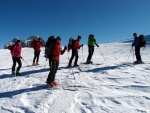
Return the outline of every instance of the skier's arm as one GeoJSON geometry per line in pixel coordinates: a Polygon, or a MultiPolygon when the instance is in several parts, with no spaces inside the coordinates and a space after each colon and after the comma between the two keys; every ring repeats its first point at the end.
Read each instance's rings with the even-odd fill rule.
{"type": "Polygon", "coordinates": [[[133,41],[132,46],[135,46],[139,45],[139,37],[137,37],[134,39],[134,43],[133,41]]]}
{"type": "Polygon", "coordinates": [[[100,46],[96,43],[96,39],[95,38],[94,42],[97,47],[98,47],[100,46]]]}
{"type": "Polygon", "coordinates": [[[61,50],[61,55],[63,55],[67,49],[67,47],[66,45],[62,51],[61,50]]]}
{"type": "Polygon", "coordinates": [[[40,43],[43,48],[44,44],[41,40],[41,43],[40,43]]]}
{"type": "Polygon", "coordinates": [[[16,48],[16,46],[13,46],[11,52],[12,57],[14,57],[14,53],[16,48]]]}

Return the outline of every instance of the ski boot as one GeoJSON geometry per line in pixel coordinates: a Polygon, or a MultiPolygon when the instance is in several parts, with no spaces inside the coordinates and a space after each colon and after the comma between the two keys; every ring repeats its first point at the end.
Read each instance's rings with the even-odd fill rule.
{"type": "Polygon", "coordinates": [[[75,67],[76,67],[80,66],[77,64],[72,65],[75,67]]]}
{"type": "Polygon", "coordinates": [[[16,71],[16,76],[20,76],[22,75],[18,72],[20,71],[16,71]]]}
{"type": "Polygon", "coordinates": [[[37,65],[33,62],[32,66],[36,66],[37,65]]]}
{"type": "Polygon", "coordinates": [[[10,74],[15,76],[16,75],[15,71],[11,71],[13,72],[10,74]]]}
{"type": "Polygon", "coordinates": [[[53,83],[47,83],[46,86],[51,87],[51,88],[55,86],[53,83]]]}
{"type": "Polygon", "coordinates": [[[35,65],[39,65],[39,63],[37,61],[35,65]]]}
{"type": "Polygon", "coordinates": [[[51,83],[55,86],[58,86],[58,83],[54,82],[51,83]]]}

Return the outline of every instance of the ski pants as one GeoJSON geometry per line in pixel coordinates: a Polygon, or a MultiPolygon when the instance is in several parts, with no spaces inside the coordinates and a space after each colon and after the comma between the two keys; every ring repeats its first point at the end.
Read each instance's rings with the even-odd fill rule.
{"type": "Polygon", "coordinates": [[[72,61],[74,58],[75,56],[75,60],[74,65],[77,65],[78,60],[79,56],[78,55],[78,51],[77,50],[73,50],[72,48],[72,55],[69,61],[69,67],[70,65],[71,67],[72,61]]]}
{"type": "Polygon", "coordinates": [[[39,60],[40,51],[38,51],[34,50],[34,54],[33,63],[35,63],[35,59],[37,63],[39,60]]]}
{"type": "Polygon", "coordinates": [[[49,60],[50,71],[48,75],[47,82],[45,82],[49,84],[55,81],[55,75],[56,75],[59,64],[59,59],[58,61],[52,60],[51,59],[50,57],[49,60]]]}
{"type": "Polygon", "coordinates": [[[136,46],[135,49],[135,55],[137,60],[141,60],[140,50],[140,46],[136,46]]]}
{"type": "Polygon", "coordinates": [[[87,58],[87,61],[91,61],[92,55],[93,57],[94,50],[94,46],[89,46],[88,49],[89,54],[87,58]]]}
{"type": "Polygon", "coordinates": [[[13,62],[12,71],[15,71],[16,63],[18,63],[17,71],[20,71],[20,69],[22,66],[21,58],[19,57],[12,57],[13,62]]]}

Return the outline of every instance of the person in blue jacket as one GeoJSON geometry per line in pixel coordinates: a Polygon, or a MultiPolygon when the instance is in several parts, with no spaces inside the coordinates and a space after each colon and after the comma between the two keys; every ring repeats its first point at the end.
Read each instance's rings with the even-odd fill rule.
{"type": "Polygon", "coordinates": [[[137,64],[142,63],[142,61],[140,53],[140,40],[138,36],[137,37],[137,33],[133,33],[134,41],[132,44],[132,47],[135,46],[135,51],[136,61],[133,63],[137,64]]]}

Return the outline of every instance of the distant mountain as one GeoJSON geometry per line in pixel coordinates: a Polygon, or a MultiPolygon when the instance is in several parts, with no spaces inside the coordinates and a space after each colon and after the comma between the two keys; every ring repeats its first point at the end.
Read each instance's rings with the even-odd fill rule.
{"type": "Polygon", "coordinates": [[[145,38],[148,44],[149,42],[150,44],[150,35],[146,35],[145,38]]]}
{"type": "MultiPolygon", "coordinates": [[[[44,44],[45,44],[45,42],[42,37],[36,36],[31,36],[26,40],[21,40],[21,43],[22,47],[31,47],[32,40],[35,39],[41,38],[44,44]]],[[[5,49],[9,46],[13,45],[16,41],[16,40],[20,38],[17,37],[15,38],[13,38],[13,40],[9,42],[4,45],[4,49],[5,49]]]]}

